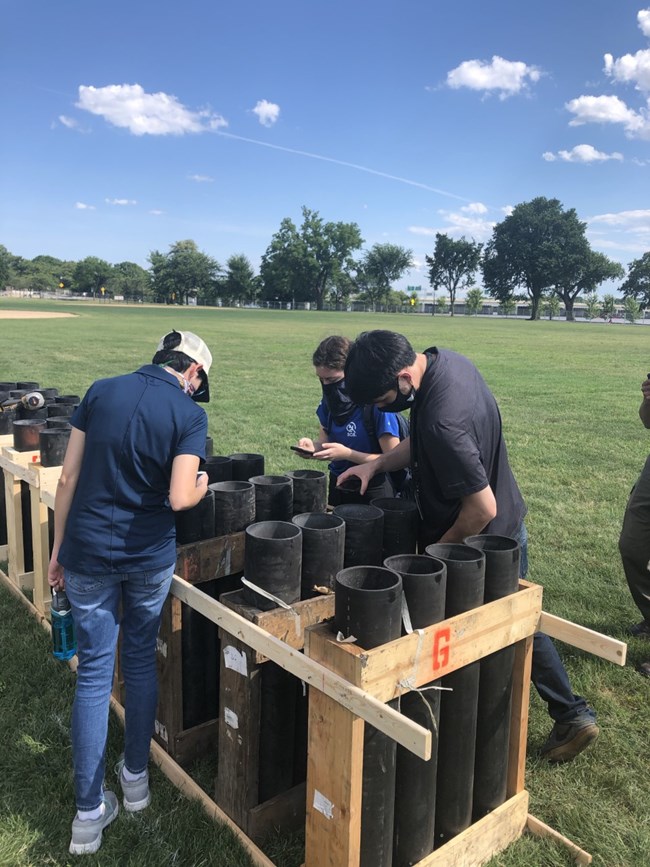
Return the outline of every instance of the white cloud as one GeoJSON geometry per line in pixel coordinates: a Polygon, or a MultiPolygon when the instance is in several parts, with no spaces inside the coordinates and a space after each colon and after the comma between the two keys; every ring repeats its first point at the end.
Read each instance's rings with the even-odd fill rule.
{"type": "Polygon", "coordinates": [[[165,211],[158,209],[152,209],[147,212],[152,215],[157,216],[164,215],[165,211]]]}
{"type": "Polygon", "coordinates": [[[650,248],[650,209],[637,209],[618,212],[599,214],[588,218],[588,232],[594,245],[602,248],[619,250],[629,253],[644,253],[650,248]],[[605,227],[605,232],[599,227],[605,227]]]}
{"type": "Polygon", "coordinates": [[[650,37],[650,8],[646,9],[640,10],[637,15],[638,25],[642,32],[645,36],[650,37]]]}
{"type": "Polygon", "coordinates": [[[106,198],[105,202],[110,205],[123,206],[132,206],[137,205],[137,200],[121,199],[116,198],[112,199],[106,198]]]}
{"type": "Polygon", "coordinates": [[[604,54],[604,71],[614,81],[620,83],[633,83],[638,91],[650,92],[650,49],[638,50],[634,55],[626,54],[616,60],[610,53],[604,54]]]}
{"type": "Polygon", "coordinates": [[[76,201],[74,206],[76,209],[83,210],[95,210],[95,206],[91,205],[78,201],[76,201]]]}
{"type": "Polygon", "coordinates": [[[461,211],[466,213],[479,214],[487,213],[487,207],[483,204],[479,202],[475,202],[469,204],[466,206],[461,207],[461,211]]]}
{"type": "Polygon", "coordinates": [[[566,103],[565,107],[576,116],[569,122],[569,126],[579,126],[589,122],[621,124],[630,137],[650,138],[650,119],[645,112],[637,113],[616,96],[587,96],[583,95],[566,103]]]}
{"type": "Polygon", "coordinates": [[[443,225],[438,227],[416,226],[409,226],[408,231],[416,235],[434,237],[438,233],[446,234],[457,239],[463,236],[480,242],[487,241],[491,236],[495,222],[480,218],[480,214],[485,213],[487,208],[483,211],[471,211],[472,204],[458,212],[442,210],[437,212],[443,217],[443,225]]]}
{"type": "Polygon", "coordinates": [[[471,60],[465,61],[447,74],[447,85],[453,89],[464,87],[474,90],[490,92],[494,91],[498,92],[501,99],[526,90],[529,82],[536,83],[540,78],[542,73],[538,68],[519,61],[508,61],[494,54],[490,63],[478,60],[471,60]]]}
{"type": "Polygon", "coordinates": [[[280,106],[264,99],[258,101],[252,111],[258,118],[260,124],[266,127],[270,127],[276,123],[279,117],[280,111],[280,106]]]}
{"type": "Polygon", "coordinates": [[[174,97],[163,92],[149,94],[138,84],[122,84],[97,88],[93,86],[79,86],[79,99],[75,106],[102,117],[112,125],[128,129],[133,135],[182,135],[188,133],[199,133],[227,126],[227,120],[209,110],[193,111],[187,108],[174,97]]]}
{"type": "Polygon", "coordinates": [[[78,122],[74,119],[64,115],[59,115],[58,119],[60,123],[64,126],[69,129],[75,129],[79,126],[78,122]]]}
{"type": "Polygon", "coordinates": [[[188,175],[188,179],[192,180],[199,183],[204,183],[213,182],[214,178],[206,175],[196,174],[188,175]]]}
{"type": "Polygon", "coordinates": [[[515,206],[509,205],[505,206],[504,206],[500,209],[505,216],[509,216],[513,213],[514,209],[515,206]]]}
{"type": "Polygon", "coordinates": [[[623,161],[623,155],[617,151],[610,154],[596,150],[592,145],[584,144],[575,146],[571,151],[561,150],[556,154],[547,151],[542,154],[543,159],[550,162],[558,160],[569,162],[588,163],[612,160],[623,161]]]}
{"type": "Polygon", "coordinates": [[[604,223],[611,226],[629,226],[641,222],[650,221],[650,210],[644,209],[639,209],[635,210],[623,211],[616,213],[607,213],[590,217],[588,223],[604,223]]]}

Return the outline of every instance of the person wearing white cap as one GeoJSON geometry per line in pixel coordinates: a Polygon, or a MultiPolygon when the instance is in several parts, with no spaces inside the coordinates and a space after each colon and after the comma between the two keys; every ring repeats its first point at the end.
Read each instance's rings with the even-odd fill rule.
{"type": "Polygon", "coordinates": [[[194,507],[206,495],[207,475],[198,473],[200,460],[205,459],[207,415],[197,403],[209,400],[209,374],[213,358],[204,341],[191,331],[172,331],[161,339],[151,363],[130,374],[99,380],[92,384],[71,419],[72,430],[56,494],[54,544],[47,578],[53,589],[65,589],[71,605],[77,636],[78,658],[77,683],[72,713],[72,745],[77,813],[72,824],[71,855],[91,854],[100,849],[103,831],[119,814],[117,795],[103,788],[109,707],[118,634],[122,628],[121,660],[126,692],[124,754],[117,767],[125,810],[136,813],[150,803],[148,760],[157,704],[156,641],[163,607],[172,579],[176,556],[174,512],[194,507]]]}

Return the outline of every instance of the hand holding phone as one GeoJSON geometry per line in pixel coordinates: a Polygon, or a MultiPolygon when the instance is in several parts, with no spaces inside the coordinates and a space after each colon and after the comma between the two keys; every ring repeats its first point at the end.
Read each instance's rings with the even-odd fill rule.
{"type": "Polygon", "coordinates": [[[303,457],[312,457],[315,451],[292,445],[290,446],[291,450],[292,450],[298,454],[303,457]]]}

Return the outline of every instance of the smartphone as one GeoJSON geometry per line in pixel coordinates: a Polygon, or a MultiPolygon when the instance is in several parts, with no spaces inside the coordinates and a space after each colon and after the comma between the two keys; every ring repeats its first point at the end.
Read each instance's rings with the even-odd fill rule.
{"type": "Polygon", "coordinates": [[[302,456],[309,457],[313,456],[314,452],[313,450],[309,450],[304,448],[292,445],[290,447],[293,451],[302,456]]]}

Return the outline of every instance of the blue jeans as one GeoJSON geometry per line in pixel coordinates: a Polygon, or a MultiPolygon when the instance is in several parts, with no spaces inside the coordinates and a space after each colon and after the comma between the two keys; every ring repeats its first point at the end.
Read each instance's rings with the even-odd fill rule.
{"type": "MultiPolygon", "coordinates": [[[[554,721],[562,724],[584,720],[595,721],[596,714],[583,697],[574,694],[566,671],[553,642],[545,633],[538,632],[534,634],[532,664],[532,681],[540,697],[547,703],[549,714],[554,721]]],[[[522,578],[526,577],[528,570],[528,534],[523,522],[516,537],[521,549],[520,572],[522,578]]]]}
{"type": "Polygon", "coordinates": [[[156,660],[156,642],[163,605],[169,591],[174,568],[173,564],[165,569],[122,574],[84,575],[65,569],[65,589],[71,605],[77,638],[78,665],[76,690],[72,713],[72,745],[77,809],[86,811],[96,809],[102,802],[109,706],[121,612],[122,633],[121,662],[126,691],[124,748],[125,766],[135,774],[147,769],[151,737],[154,729],[158,690],[156,660]]]}

